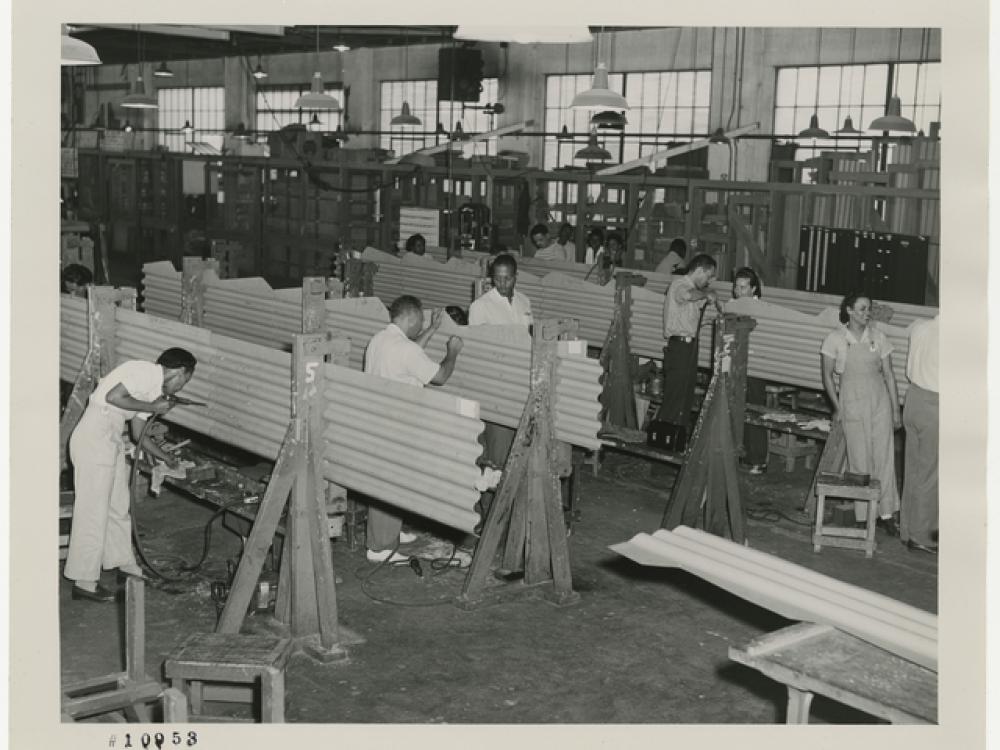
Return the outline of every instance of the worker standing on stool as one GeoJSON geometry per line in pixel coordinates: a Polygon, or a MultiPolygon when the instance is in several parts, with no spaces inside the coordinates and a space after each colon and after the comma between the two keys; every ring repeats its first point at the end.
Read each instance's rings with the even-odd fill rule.
{"type": "MultiPolygon", "coordinates": [[[[458,336],[451,336],[447,342],[445,358],[438,364],[429,358],[423,348],[440,326],[443,313],[439,308],[432,313],[430,325],[424,328],[424,315],[420,300],[410,295],[405,295],[394,300],[389,309],[391,323],[371,339],[365,353],[364,371],[387,379],[420,387],[427,385],[444,385],[450,377],[464,342],[458,336]]],[[[367,559],[373,562],[404,562],[408,557],[394,552],[399,544],[415,541],[416,536],[402,532],[402,519],[398,516],[373,505],[368,509],[367,532],[367,559]]]]}
{"type": "MultiPolygon", "coordinates": [[[[761,474],[766,471],[768,455],[768,432],[765,428],[753,425],[746,425],[744,429],[744,439],[745,455],[742,461],[751,474],[761,474]]],[[[747,300],[751,304],[761,300],[761,282],[755,271],[749,267],[742,267],[736,271],[733,277],[732,299],[726,306],[727,310],[731,303],[739,299],[747,300]]],[[[765,381],[748,375],[746,399],[748,403],[764,406],[766,401],[765,381]]]]}
{"type": "Polygon", "coordinates": [[[938,450],[939,428],[938,393],[938,340],[939,322],[937,316],[931,320],[915,322],[911,330],[906,373],[910,384],[903,410],[903,424],[906,432],[904,476],[900,524],[900,538],[911,551],[919,551],[936,554],[938,550],[936,535],[938,528],[938,450]]]}
{"type": "Polygon", "coordinates": [[[700,254],[691,259],[686,275],[671,282],[666,292],[663,313],[664,338],[668,341],[664,350],[663,395],[657,418],[660,421],[682,426],[689,435],[697,368],[698,346],[698,331],[705,305],[712,303],[721,311],[716,293],[709,286],[716,276],[717,262],[707,254],[700,254]]]}
{"type": "MultiPolygon", "coordinates": [[[[900,507],[895,475],[893,431],[902,427],[897,388],[891,362],[892,346],[883,332],[871,327],[872,300],[866,295],[853,293],[846,296],[840,305],[840,320],[843,325],[829,334],[822,344],[822,381],[833,408],[832,418],[842,423],[846,446],[848,471],[878,479],[881,487],[878,524],[891,536],[898,536],[899,532],[895,515],[900,507]]],[[[855,502],[855,517],[858,522],[865,521],[867,504],[855,502]]]]}
{"type": "MultiPolygon", "coordinates": [[[[122,435],[126,421],[131,420],[132,438],[138,441],[145,420],[134,417],[166,413],[173,405],[169,397],[181,390],[192,377],[197,359],[181,347],[164,350],[155,363],[139,360],[125,361],[100,380],[79,423],[72,434],[69,445],[74,471],[75,495],[73,520],[64,575],[74,581],[72,598],[103,602],[115,600],[114,592],[99,586],[101,569],[117,568],[125,574],[142,575],[132,550],[131,537],[129,474],[122,435]]],[[[139,448],[177,469],[176,461],[147,436],[139,448]]]]}
{"type": "MultiPolygon", "coordinates": [[[[490,272],[492,288],[474,301],[469,308],[468,320],[470,326],[481,325],[520,325],[530,328],[532,321],[531,303],[527,296],[516,290],[517,262],[511,255],[500,255],[493,262],[490,272]]],[[[484,433],[485,458],[497,468],[504,467],[516,430],[502,425],[486,422],[484,433]]]]}

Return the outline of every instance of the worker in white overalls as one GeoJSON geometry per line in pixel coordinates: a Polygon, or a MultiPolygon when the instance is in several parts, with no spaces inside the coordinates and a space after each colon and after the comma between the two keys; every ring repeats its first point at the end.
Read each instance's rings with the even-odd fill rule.
{"type": "MultiPolygon", "coordinates": [[[[73,521],[64,575],[74,581],[71,598],[103,602],[115,600],[115,593],[99,585],[101,570],[117,568],[125,574],[142,575],[131,546],[129,471],[125,456],[126,446],[123,437],[125,422],[130,420],[133,439],[138,443],[147,414],[164,414],[174,405],[169,397],[181,390],[192,377],[197,359],[181,347],[164,350],[155,363],[139,360],[126,361],[102,378],[89,399],[88,405],[70,440],[69,447],[74,471],[75,493],[73,521]]],[[[147,436],[140,448],[175,469],[175,460],[147,436]]]]}

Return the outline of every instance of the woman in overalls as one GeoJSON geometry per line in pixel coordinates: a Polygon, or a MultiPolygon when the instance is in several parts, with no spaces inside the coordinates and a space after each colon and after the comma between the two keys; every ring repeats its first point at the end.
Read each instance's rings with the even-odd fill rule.
{"type": "MultiPolygon", "coordinates": [[[[74,581],[71,598],[103,602],[115,600],[115,593],[99,585],[101,570],[117,568],[125,574],[142,575],[131,548],[129,470],[125,458],[124,423],[130,420],[133,439],[138,441],[147,414],[163,414],[173,406],[168,397],[178,392],[191,379],[196,363],[195,357],[185,349],[173,348],[164,351],[155,363],[139,360],[125,361],[102,378],[89,398],[88,405],[70,439],[70,452],[74,471],[75,495],[73,520],[64,575],[74,581]]],[[[174,468],[174,459],[147,436],[140,448],[174,468]]]]}
{"type": "MultiPolygon", "coordinates": [[[[823,384],[833,406],[833,419],[841,422],[845,436],[848,470],[855,473],[869,475],[880,482],[881,490],[878,507],[878,525],[891,535],[899,535],[896,517],[900,504],[896,483],[893,433],[902,427],[898,393],[891,362],[892,346],[883,332],[871,327],[872,303],[870,297],[860,294],[848,294],[840,305],[840,319],[843,325],[829,334],[821,347],[823,384]]],[[[855,503],[855,517],[859,522],[865,519],[866,503],[855,503]]]]}

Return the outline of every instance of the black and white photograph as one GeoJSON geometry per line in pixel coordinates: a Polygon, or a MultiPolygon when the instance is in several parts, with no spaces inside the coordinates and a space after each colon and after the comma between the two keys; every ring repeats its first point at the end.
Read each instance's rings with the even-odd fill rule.
{"type": "Polygon", "coordinates": [[[987,4],[963,0],[950,10],[925,3],[782,11],[757,3],[684,10],[656,7],[446,8],[231,7],[60,6],[44,23],[19,1],[13,11],[11,433],[11,746],[139,748],[302,745],[437,746],[450,740],[499,747],[518,742],[621,748],[649,741],[775,747],[986,746],[987,4]]]}

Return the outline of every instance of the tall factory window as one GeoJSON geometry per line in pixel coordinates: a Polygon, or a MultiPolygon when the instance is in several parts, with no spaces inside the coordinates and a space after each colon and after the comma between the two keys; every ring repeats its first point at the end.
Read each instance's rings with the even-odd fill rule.
{"type": "MultiPolygon", "coordinates": [[[[850,116],[856,129],[871,135],[876,133],[866,130],[870,122],[884,113],[891,94],[897,92],[902,101],[902,115],[913,120],[917,129],[927,133],[931,122],[940,121],[941,97],[939,62],[873,64],[791,67],[778,69],[775,103],[774,134],[791,137],[808,127],[813,113],[818,115],[820,126],[832,134],[843,127],[846,116],[850,116]]],[[[816,139],[813,141],[799,141],[800,145],[815,150],[845,150],[856,151],[868,148],[868,140],[816,139]]]]}
{"type": "Polygon", "coordinates": [[[191,142],[204,142],[221,149],[223,142],[224,116],[224,87],[180,87],[178,88],[161,88],[157,90],[158,105],[158,143],[172,151],[188,151],[187,144],[191,142]],[[192,134],[187,134],[182,131],[185,123],[190,123],[194,129],[192,134]]]}
{"type": "MultiPolygon", "coordinates": [[[[256,96],[256,122],[254,126],[257,132],[276,131],[289,124],[301,124],[323,132],[334,131],[341,123],[342,110],[337,112],[326,110],[307,111],[296,108],[294,104],[300,96],[310,90],[310,83],[276,86],[258,86],[256,96]],[[311,123],[315,114],[318,124],[311,123]]],[[[338,99],[343,109],[345,105],[343,87],[324,85],[324,93],[338,99]]]]}
{"type": "MultiPolygon", "coordinates": [[[[497,78],[485,78],[482,82],[483,89],[478,102],[474,103],[450,101],[437,101],[437,81],[433,79],[400,81],[385,81],[381,82],[380,127],[381,132],[380,147],[394,152],[399,156],[443,142],[444,134],[436,132],[439,122],[447,132],[452,132],[457,122],[461,123],[463,132],[484,132],[502,125],[484,106],[497,102],[499,98],[499,83],[497,78]],[[391,120],[399,114],[404,101],[409,104],[410,112],[422,121],[420,127],[390,126],[391,120]]],[[[482,149],[481,153],[487,153],[490,146],[489,142],[472,147],[482,149]]]]}
{"type": "MultiPolygon", "coordinates": [[[[707,132],[711,81],[711,72],[707,70],[685,70],[687,71],[615,73],[609,74],[609,85],[612,90],[624,95],[630,106],[624,130],[598,129],[599,141],[611,154],[615,161],[628,161],[667,147],[668,143],[689,141],[707,132]]],[[[591,87],[593,79],[591,74],[572,75],[550,75],[546,77],[545,132],[553,135],[545,137],[543,167],[549,169],[572,165],[583,166],[585,161],[575,159],[575,153],[587,144],[583,134],[572,140],[560,139],[555,136],[566,126],[568,133],[589,134],[592,112],[570,109],[574,95],[591,87]]]]}

